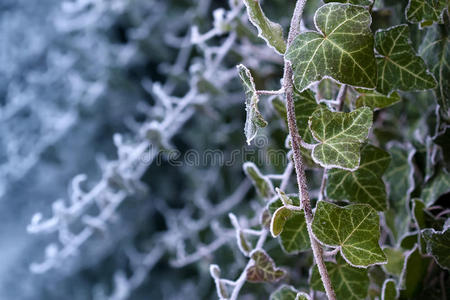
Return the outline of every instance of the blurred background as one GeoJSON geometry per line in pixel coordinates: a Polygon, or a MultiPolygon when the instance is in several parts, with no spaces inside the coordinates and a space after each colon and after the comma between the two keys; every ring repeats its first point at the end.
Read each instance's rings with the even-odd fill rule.
{"type": "MultiPolygon", "coordinates": [[[[155,153],[170,149],[203,151],[218,148],[225,156],[244,146],[243,123],[245,116],[243,93],[237,81],[236,64],[243,62],[254,68],[264,61],[260,74],[276,82],[280,76],[281,59],[257,40],[256,32],[248,23],[241,1],[185,0],[80,0],[72,1],[50,0],[0,0],[0,299],[216,299],[216,291],[209,273],[209,263],[225,263],[227,276],[238,277],[246,262],[236,246],[235,234],[226,214],[236,209],[251,212],[253,194],[242,170],[243,157],[228,166],[211,163],[175,166],[164,159],[155,164],[155,153]]],[[[282,12],[273,11],[272,15],[286,26],[289,18],[282,12]]],[[[284,136],[278,133],[277,144],[283,149],[284,136]]],[[[281,123],[273,129],[280,132],[281,123]]],[[[275,7],[280,1],[271,1],[275,7]]]]}

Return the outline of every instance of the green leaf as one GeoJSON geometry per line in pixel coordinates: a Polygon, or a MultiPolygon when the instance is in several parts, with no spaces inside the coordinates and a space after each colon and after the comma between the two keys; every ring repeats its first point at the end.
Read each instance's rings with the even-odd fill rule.
{"type": "Polygon", "coordinates": [[[442,168],[435,177],[431,178],[426,184],[423,190],[422,189],[421,197],[426,205],[429,206],[435,202],[440,196],[446,193],[450,192],[450,174],[446,173],[442,168]]]}
{"type": "Polygon", "coordinates": [[[361,143],[367,138],[369,130],[372,124],[373,112],[368,108],[361,108],[349,113],[336,112],[332,112],[325,108],[320,108],[311,115],[309,122],[310,129],[315,139],[321,143],[314,146],[312,153],[312,157],[315,162],[326,168],[340,168],[350,170],[354,170],[358,168],[360,161],[360,153],[361,143]]]}
{"type": "Polygon", "coordinates": [[[371,0],[324,0],[325,3],[334,2],[344,3],[348,3],[356,5],[367,6],[371,5],[374,2],[371,0]]]}
{"type": "Polygon", "coordinates": [[[294,287],[285,285],[282,285],[281,287],[277,289],[274,293],[271,294],[269,300],[295,300],[296,296],[298,292],[294,287]]]}
{"type": "Polygon", "coordinates": [[[243,169],[246,175],[250,178],[254,185],[259,196],[266,200],[271,199],[275,195],[274,190],[272,183],[268,177],[261,174],[258,168],[253,162],[247,162],[243,164],[243,169]]]}
{"type": "Polygon", "coordinates": [[[342,83],[360,87],[372,88],[376,87],[376,64],[373,49],[373,36],[369,27],[371,23],[371,18],[369,13],[365,8],[349,4],[329,3],[321,7],[316,11],[314,19],[318,32],[304,32],[299,34],[288,49],[285,56],[291,63],[294,71],[294,85],[299,91],[303,91],[309,86],[327,76],[332,78],[342,83]]]}
{"type": "Polygon", "coordinates": [[[287,220],[282,232],[280,235],[280,241],[283,249],[286,253],[291,254],[297,254],[297,253],[310,250],[310,241],[307,229],[305,217],[304,212],[297,212],[297,211],[293,213],[292,217],[287,220]]]}
{"type": "Polygon", "coordinates": [[[397,92],[394,92],[389,96],[384,95],[376,91],[360,89],[356,89],[359,94],[358,98],[356,100],[356,106],[357,108],[365,106],[369,107],[374,110],[385,108],[397,103],[397,102],[401,101],[401,98],[397,92]]]}
{"type": "Polygon", "coordinates": [[[282,269],[276,267],[272,259],[268,255],[265,251],[261,250],[256,250],[252,252],[251,257],[254,262],[254,265],[247,269],[246,273],[247,277],[247,281],[256,283],[257,282],[278,282],[281,278],[285,276],[286,272],[282,269]]]}
{"type": "Polygon", "coordinates": [[[404,262],[405,259],[403,250],[389,247],[385,247],[387,248],[383,248],[383,252],[384,252],[387,258],[387,264],[383,265],[382,268],[388,273],[393,275],[398,276],[401,274],[403,268],[404,262]]]}
{"type": "Polygon", "coordinates": [[[423,257],[420,253],[417,246],[407,254],[405,264],[402,272],[400,281],[402,289],[401,293],[404,299],[414,299],[414,296],[418,293],[423,289],[423,281],[427,273],[427,270],[431,261],[430,257],[423,257]]]}
{"type": "Polygon", "coordinates": [[[408,233],[402,236],[399,243],[401,248],[410,250],[413,249],[417,242],[418,238],[418,233],[416,232],[412,232],[414,233],[408,233]]]}
{"type": "Polygon", "coordinates": [[[429,213],[424,202],[419,199],[412,199],[412,212],[413,218],[419,230],[429,228],[433,228],[439,230],[444,226],[445,220],[440,218],[436,218],[436,217],[429,213]]]}
{"type": "Polygon", "coordinates": [[[332,169],[327,172],[328,179],[326,192],[328,197],[334,200],[348,200],[352,202],[369,204],[378,211],[382,211],[387,209],[387,201],[385,185],[381,177],[388,167],[390,162],[390,157],[388,153],[372,145],[365,145],[361,151],[361,162],[359,168],[354,171],[350,171],[338,169],[332,169]]]}
{"type": "Polygon", "coordinates": [[[442,111],[450,119],[450,79],[450,40],[448,30],[444,25],[439,26],[435,25],[427,30],[427,32],[419,49],[419,53],[426,63],[438,81],[438,86],[435,92],[442,111]]]}
{"type": "Polygon", "coordinates": [[[430,89],[436,87],[436,81],[431,73],[429,73],[423,60],[415,52],[410,43],[409,36],[409,29],[407,25],[400,25],[384,30],[377,30],[375,37],[375,47],[378,53],[376,60],[378,69],[378,76],[377,91],[387,95],[392,91],[397,90],[409,91],[430,89]]]}
{"type": "Polygon", "coordinates": [[[339,91],[339,86],[332,79],[328,78],[325,78],[320,81],[318,85],[317,90],[318,99],[322,100],[323,99],[328,100],[332,100],[336,99],[337,96],[339,91]]]}
{"type": "Polygon", "coordinates": [[[409,209],[407,207],[410,198],[410,194],[414,189],[414,165],[412,161],[415,151],[413,147],[406,147],[400,144],[391,144],[388,146],[391,157],[391,163],[384,176],[389,187],[389,199],[390,207],[386,215],[386,222],[393,234],[395,239],[398,239],[407,232],[410,217],[408,213],[409,209]]]}
{"type": "MultiPolygon", "coordinates": [[[[285,222],[282,230],[279,236],[279,240],[282,248],[287,254],[297,254],[301,252],[310,250],[311,246],[306,224],[305,216],[303,211],[291,211],[291,215],[285,222]]],[[[272,211],[274,215],[282,206],[282,203],[280,199],[278,199],[269,204],[269,211],[272,211]]],[[[295,206],[299,206],[299,201],[298,197],[290,197],[290,198],[295,206]]]]}
{"type": "Polygon", "coordinates": [[[257,133],[258,128],[267,126],[267,123],[259,112],[258,107],[259,98],[256,92],[256,89],[253,78],[249,69],[248,69],[243,65],[241,64],[237,66],[240,78],[242,82],[246,96],[246,109],[247,115],[244,130],[248,145],[254,139],[257,133]]]}
{"type": "Polygon", "coordinates": [[[421,23],[426,22],[429,24],[436,22],[443,23],[443,19],[444,9],[448,7],[448,0],[410,0],[406,9],[406,16],[409,22],[414,23],[421,23]]]}
{"type": "Polygon", "coordinates": [[[297,291],[294,287],[285,285],[282,285],[281,287],[277,289],[274,293],[272,293],[269,299],[270,300],[310,300],[310,298],[308,294],[301,292],[297,291]]]}
{"type": "MultiPolygon", "coordinates": [[[[303,140],[307,143],[313,143],[314,140],[310,131],[308,127],[308,121],[313,112],[317,110],[320,106],[316,101],[313,94],[310,90],[306,90],[301,93],[294,91],[294,104],[295,108],[296,120],[298,131],[303,140]]],[[[272,101],[273,106],[277,111],[280,116],[284,119],[287,125],[287,115],[286,108],[284,102],[276,98],[277,100],[272,101]]]]}
{"type": "Polygon", "coordinates": [[[427,253],[432,256],[441,267],[445,269],[450,270],[450,227],[446,227],[443,231],[436,231],[433,229],[426,229],[421,232],[421,234],[425,241],[427,246],[427,253]]]}
{"type": "MultiPolygon", "coordinates": [[[[356,268],[348,265],[339,255],[336,260],[337,263],[329,262],[325,262],[326,267],[330,278],[331,283],[336,293],[337,299],[354,300],[365,299],[368,293],[369,283],[369,277],[366,269],[356,268]]],[[[314,290],[325,291],[323,285],[317,265],[315,265],[312,270],[310,280],[310,285],[314,290]]]]}
{"type": "Polygon", "coordinates": [[[236,236],[237,240],[237,243],[240,250],[244,255],[248,256],[251,251],[252,251],[252,247],[251,246],[245,237],[245,236],[242,230],[237,230],[236,236]]]}
{"type": "Polygon", "coordinates": [[[383,284],[382,291],[382,295],[381,300],[393,300],[398,299],[398,292],[395,281],[392,279],[387,279],[383,284]]]}
{"type": "Polygon", "coordinates": [[[251,22],[258,30],[258,36],[264,39],[269,47],[273,48],[280,54],[284,54],[286,50],[286,44],[283,37],[283,31],[282,26],[278,24],[271,21],[266,17],[260,5],[259,0],[244,0],[244,3],[247,9],[247,13],[251,22]]]}
{"type": "Polygon", "coordinates": [[[334,204],[322,201],[318,201],[316,210],[312,226],[312,230],[317,239],[323,244],[332,247],[339,247],[342,255],[352,266],[365,267],[375,264],[384,264],[387,260],[385,255],[379,245],[378,241],[380,237],[379,222],[379,217],[376,211],[370,205],[364,204],[355,204],[344,207],[340,207],[334,204]]]}
{"type": "Polygon", "coordinates": [[[282,206],[276,210],[272,218],[270,229],[272,236],[275,237],[279,236],[283,230],[284,227],[286,222],[292,215],[292,211],[286,207],[282,206]]]}

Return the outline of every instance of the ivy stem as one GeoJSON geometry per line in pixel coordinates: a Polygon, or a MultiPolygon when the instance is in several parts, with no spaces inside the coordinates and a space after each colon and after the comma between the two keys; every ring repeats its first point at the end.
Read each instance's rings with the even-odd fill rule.
{"type": "Polygon", "coordinates": [[[343,84],[342,84],[339,91],[336,101],[338,104],[338,111],[341,112],[343,110],[345,99],[346,94],[347,90],[347,85],[343,84]]]}
{"type": "Polygon", "coordinates": [[[256,94],[261,95],[280,95],[284,93],[284,90],[282,89],[278,90],[275,90],[277,91],[271,90],[258,90],[257,89],[256,94]]]}
{"type": "MultiPolygon", "coordinates": [[[[318,242],[313,235],[312,228],[313,215],[308,192],[307,187],[305,171],[302,157],[300,147],[302,140],[298,132],[296,121],[293,93],[293,71],[290,62],[285,59],[284,64],[284,71],[283,84],[285,92],[288,124],[289,133],[291,137],[292,146],[295,170],[297,175],[297,182],[299,190],[299,194],[301,201],[301,206],[305,213],[306,224],[315,262],[316,262],[328,299],[332,300],[336,300],[335,293],[331,284],[330,278],[325,265],[323,257],[322,249],[318,242]]],[[[288,49],[295,38],[300,32],[300,24],[304,8],[307,0],[297,0],[290,26],[287,44],[288,49]]]]}

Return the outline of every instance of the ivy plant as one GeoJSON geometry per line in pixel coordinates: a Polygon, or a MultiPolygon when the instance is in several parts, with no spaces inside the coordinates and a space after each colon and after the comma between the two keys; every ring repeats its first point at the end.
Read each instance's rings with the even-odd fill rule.
{"type": "MultiPolygon", "coordinates": [[[[234,281],[214,276],[220,299],[237,299],[245,284],[270,284],[265,287],[271,291],[270,299],[284,300],[293,299],[443,299],[450,294],[450,212],[448,200],[450,196],[449,154],[450,149],[449,72],[450,48],[448,2],[441,0],[386,0],[296,1],[289,27],[280,17],[280,24],[268,17],[272,15],[270,11],[263,12],[266,1],[243,0],[250,21],[261,40],[251,41],[269,48],[282,59],[277,72],[266,74],[263,64],[247,68],[244,61],[237,68],[246,96],[245,136],[249,145],[257,135],[267,135],[275,143],[270,148],[285,146],[287,162],[244,163],[244,170],[256,189],[255,197],[260,198],[260,209],[251,213],[260,217],[259,225],[250,225],[246,229],[239,227],[238,244],[248,263],[239,278],[234,281]],[[282,174],[270,174],[275,169],[282,174]],[[280,243],[270,243],[275,238],[280,243]]],[[[282,1],[273,1],[276,5],[288,8],[282,1]]],[[[286,18],[290,15],[287,9],[282,9],[286,18]]]]}

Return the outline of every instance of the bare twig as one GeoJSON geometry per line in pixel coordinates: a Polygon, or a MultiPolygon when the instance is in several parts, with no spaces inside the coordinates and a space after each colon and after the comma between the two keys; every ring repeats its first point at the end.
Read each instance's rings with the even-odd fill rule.
{"type": "MultiPolygon", "coordinates": [[[[299,194],[301,201],[301,205],[304,210],[307,227],[315,261],[318,267],[326,293],[329,299],[335,300],[336,298],[322,255],[322,249],[312,232],[312,223],[313,217],[307,186],[303,160],[301,155],[300,146],[302,144],[302,140],[298,132],[296,121],[293,93],[293,71],[289,61],[285,60],[284,69],[284,76],[283,83],[286,96],[286,103],[288,124],[289,132],[291,137],[295,168],[297,175],[297,181],[299,189],[299,194]]],[[[299,33],[300,29],[300,23],[306,0],[298,0],[294,12],[291,22],[287,45],[288,48],[299,33]]]]}

